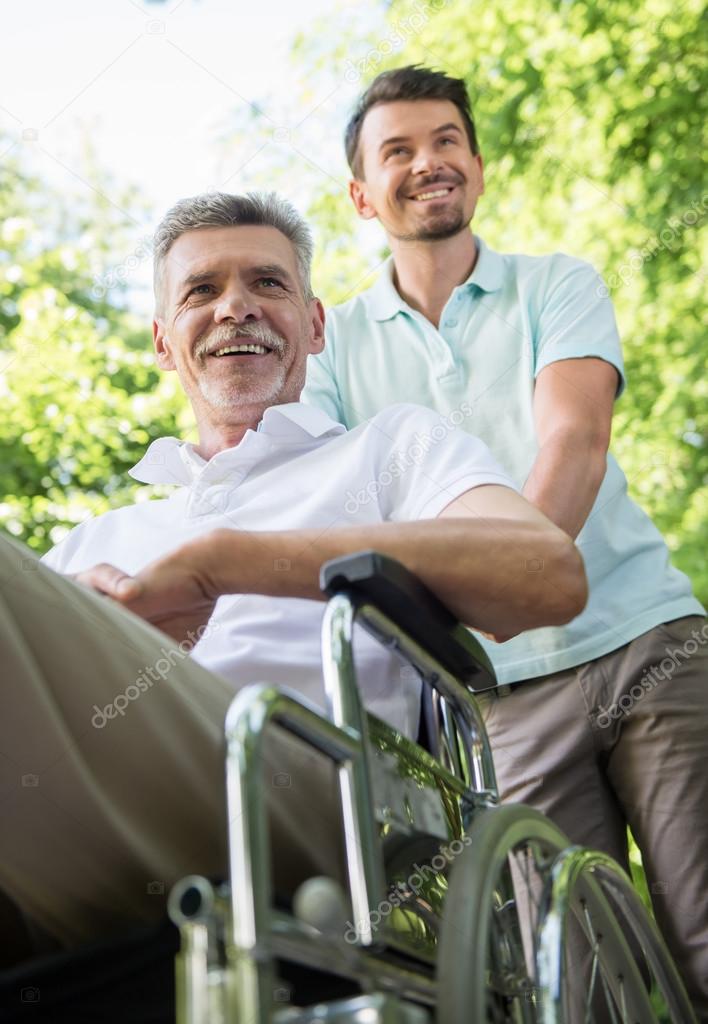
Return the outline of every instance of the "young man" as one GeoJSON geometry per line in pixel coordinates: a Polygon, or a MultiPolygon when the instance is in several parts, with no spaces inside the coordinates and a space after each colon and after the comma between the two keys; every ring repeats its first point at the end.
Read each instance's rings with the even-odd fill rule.
{"type": "MultiPolygon", "coordinates": [[[[307,227],[289,205],[276,197],[215,195],[182,201],[167,215],[156,232],[154,345],[160,368],[177,373],[195,413],[199,440],[194,446],[168,437],[154,442],[132,474],[139,480],[177,485],[170,498],[127,506],[81,524],[40,564],[11,540],[0,540],[0,661],[3,665],[0,746],[4,796],[0,887],[48,932],[68,946],[161,914],[171,883],[188,873],[222,876],[227,869],[222,721],[237,688],[257,680],[290,686],[322,705],[319,568],[329,558],[373,547],[410,567],[463,621],[487,631],[513,632],[573,617],[583,606],[587,592],[581,560],[570,539],[518,495],[482,443],[455,429],[440,429],[440,417],[428,410],[399,405],[349,433],[323,413],[298,403],[308,355],[323,350],[323,310],[310,288],[311,241],[307,227]],[[422,452],[395,475],[390,466],[413,449],[419,430],[436,439],[434,459],[422,452]],[[365,495],[352,513],[348,492],[365,495]],[[529,562],[542,566],[538,574],[524,571],[529,562]]],[[[308,874],[329,872],[339,849],[327,790],[310,759],[291,750],[270,755],[274,781],[285,773],[290,784],[264,788],[275,822],[278,884],[289,888],[308,874]]],[[[417,731],[419,688],[372,639],[359,652],[363,695],[366,706],[411,736],[417,731]]]]}
{"type": "Polygon", "coordinates": [[[685,576],[670,566],[666,545],[646,515],[627,497],[625,476],[608,451],[614,398],[624,386],[622,358],[612,307],[595,271],[582,261],[559,254],[543,257],[501,255],[491,250],[468,228],[484,188],[483,168],[464,82],[417,66],[381,73],[361,98],[344,137],[352,175],[349,192],[359,217],[381,221],[392,255],[375,286],[328,314],[326,350],[310,362],[304,399],[351,428],[366,421],[393,402],[412,401],[430,407],[487,443],[527,499],[576,540],[585,560],[591,592],[586,610],[566,627],[534,630],[487,647],[502,687],[483,703],[503,798],[539,806],[579,844],[604,849],[626,865],[628,822],[641,848],[658,920],[695,997],[708,1014],[708,647],[708,624],[685,576]]]}

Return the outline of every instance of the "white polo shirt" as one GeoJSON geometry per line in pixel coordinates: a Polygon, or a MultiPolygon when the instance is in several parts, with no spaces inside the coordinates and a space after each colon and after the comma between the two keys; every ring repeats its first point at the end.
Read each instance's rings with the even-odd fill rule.
{"type": "MultiPolygon", "coordinates": [[[[59,573],[76,573],[104,561],[132,574],[189,540],[221,527],[250,531],[327,530],[387,522],[403,522],[436,517],[451,501],[475,486],[491,483],[514,487],[482,442],[457,428],[454,419],[408,403],[389,407],[350,432],[317,409],[295,403],[268,408],[256,431],[248,430],[240,443],[205,462],[190,445],[168,437],[154,441],[130,475],[143,483],[176,485],[170,497],[116,509],[78,526],[42,560],[59,573]]],[[[236,689],[256,681],[294,688],[324,708],[319,631],[325,604],[311,600],[250,595],[220,597],[206,634],[192,651],[197,662],[231,681],[236,689]]],[[[366,707],[410,737],[417,733],[420,686],[409,669],[361,631],[355,651],[359,683],[366,707]]]]}

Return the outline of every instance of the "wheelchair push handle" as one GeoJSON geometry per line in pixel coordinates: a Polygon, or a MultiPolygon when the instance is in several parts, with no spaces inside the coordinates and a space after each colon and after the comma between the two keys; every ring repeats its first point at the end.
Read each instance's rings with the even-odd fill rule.
{"type": "Polygon", "coordinates": [[[474,691],[480,692],[496,687],[494,670],[484,650],[472,634],[422,582],[399,562],[376,551],[368,550],[328,561],[322,565],[320,572],[320,587],[329,597],[345,591],[357,605],[372,604],[408,635],[422,637],[426,648],[445,670],[474,691]]]}

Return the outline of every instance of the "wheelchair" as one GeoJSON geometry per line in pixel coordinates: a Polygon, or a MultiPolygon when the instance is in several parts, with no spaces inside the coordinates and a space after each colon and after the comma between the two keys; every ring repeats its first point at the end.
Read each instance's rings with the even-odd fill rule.
{"type": "Polygon", "coordinates": [[[576,847],[543,815],[519,804],[500,806],[490,748],[474,694],[496,686],[492,667],[479,643],[410,572],[377,552],[364,552],[323,565],[321,587],[330,596],[321,629],[328,716],[295,694],[258,684],[242,690],[232,703],[226,720],[230,882],[220,884],[197,876],[186,877],[172,889],[167,908],[181,935],[176,967],[177,1024],[567,1024],[608,1021],[689,1024],[696,1019],[670,956],[625,873],[608,856],[576,847]],[[261,780],[263,751],[274,731],[284,732],[331,761],[337,776],[346,854],[346,885],[325,876],[305,881],[286,908],[275,899],[271,873],[267,816],[261,780]],[[404,659],[423,681],[425,745],[412,742],[363,709],[357,685],[353,641],[355,623],[404,659]]]}

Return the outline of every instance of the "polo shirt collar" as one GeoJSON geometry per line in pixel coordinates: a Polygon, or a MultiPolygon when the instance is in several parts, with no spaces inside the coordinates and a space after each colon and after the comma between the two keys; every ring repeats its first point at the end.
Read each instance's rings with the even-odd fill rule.
{"type": "MultiPolygon", "coordinates": [[[[303,438],[317,439],[330,435],[334,436],[346,432],[346,427],[336,422],[321,410],[298,402],[274,406],[267,409],[256,430],[248,430],[239,444],[227,451],[233,455],[243,455],[261,437],[264,441],[295,443],[303,438]]],[[[208,463],[197,453],[193,444],[181,441],[174,437],[164,437],[152,442],[142,459],[129,472],[130,476],[143,483],[190,486],[208,463]]],[[[266,443],[262,451],[271,450],[271,446],[266,443]]],[[[214,459],[226,454],[221,452],[214,459]]]]}
{"type": "MultiPolygon", "coordinates": [[[[410,308],[397,291],[393,283],[394,262],[391,255],[385,262],[381,273],[375,283],[362,297],[366,305],[369,316],[376,321],[386,321],[400,312],[411,312],[410,308]]],[[[493,292],[502,288],[504,273],[504,262],[501,255],[488,247],[480,237],[474,236],[478,249],[478,257],[474,270],[460,287],[467,288],[476,287],[485,292],[493,292]]]]}

